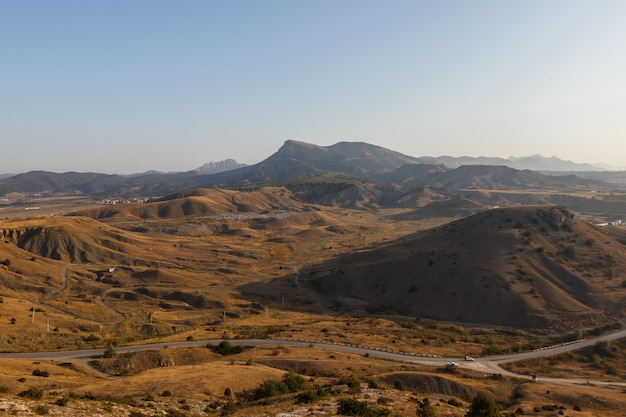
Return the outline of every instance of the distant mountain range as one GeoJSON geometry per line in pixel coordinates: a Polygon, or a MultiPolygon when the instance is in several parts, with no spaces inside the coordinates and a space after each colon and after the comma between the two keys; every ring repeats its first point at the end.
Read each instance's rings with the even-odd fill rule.
{"type": "Polygon", "coordinates": [[[499,165],[521,170],[532,170],[542,172],[563,172],[602,171],[611,170],[605,165],[596,165],[585,163],[577,163],[570,161],[563,160],[554,156],[549,158],[539,155],[531,155],[533,156],[503,158],[493,157],[460,157],[442,156],[434,158],[428,157],[420,157],[419,160],[429,163],[443,164],[451,168],[455,168],[464,165],[499,165]]]}
{"type": "Polygon", "coordinates": [[[424,187],[434,188],[445,194],[464,189],[553,189],[558,191],[584,189],[605,190],[616,189],[621,183],[610,173],[603,174],[602,180],[571,175],[547,175],[536,169],[548,167],[565,171],[573,169],[588,169],[593,166],[537,156],[522,158],[415,158],[378,146],[360,142],[342,142],[324,147],[288,139],[273,155],[255,165],[242,165],[233,160],[209,163],[189,172],[169,173],[151,172],[129,176],[70,172],[61,174],[42,171],[33,171],[0,180],[0,195],[15,193],[58,195],[138,195],[151,196],[171,194],[185,189],[206,187],[245,188],[273,185],[287,186],[305,201],[316,202],[320,199],[333,204],[358,205],[357,201],[382,205],[395,204],[402,200],[420,198],[414,193],[423,191],[424,187]],[[535,170],[512,168],[505,165],[506,160],[511,164],[536,166],[535,170]]]}

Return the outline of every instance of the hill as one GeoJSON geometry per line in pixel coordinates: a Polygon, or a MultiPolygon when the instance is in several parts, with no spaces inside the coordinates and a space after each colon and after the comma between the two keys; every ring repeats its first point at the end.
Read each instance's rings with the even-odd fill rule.
{"type": "Polygon", "coordinates": [[[349,254],[310,267],[300,282],[314,289],[332,304],[352,313],[359,311],[378,314],[395,314],[452,321],[530,328],[569,327],[598,324],[620,316],[626,307],[626,289],[618,277],[626,276],[626,252],[621,244],[563,208],[544,206],[532,206],[489,210],[452,223],[363,251],[349,254]]]}
{"type": "Polygon", "coordinates": [[[179,192],[165,197],[152,200],[146,203],[138,204],[123,204],[78,211],[70,214],[77,216],[84,216],[96,219],[110,221],[129,221],[147,219],[192,217],[239,213],[259,213],[280,210],[303,210],[303,205],[294,199],[290,191],[280,187],[267,187],[258,190],[247,192],[219,189],[192,189],[179,192]]]}

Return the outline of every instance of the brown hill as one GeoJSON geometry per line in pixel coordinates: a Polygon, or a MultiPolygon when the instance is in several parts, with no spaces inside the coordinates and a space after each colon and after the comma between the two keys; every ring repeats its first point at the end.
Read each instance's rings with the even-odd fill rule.
{"type": "Polygon", "coordinates": [[[71,214],[89,217],[100,220],[115,221],[125,221],[145,219],[193,217],[233,213],[259,213],[278,210],[302,210],[302,204],[297,201],[289,190],[281,187],[267,187],[254,191],[246,192],[213,188],[209,189],[204,188],[187,190],[142,204],[126,204],[79,211],[71,214]]]}
{"type": "Polygon", "coordinates": [[[620,277],[626,276],[626,251],[624,246],[563,208],[551,206],[533,206],[491,210],[363,252],[346,255],[314,266],[301,282],[305,282],[333,303],[351,311],[366,310],[370,313],[397,314],[470,323],[482,323],[529,328],[572,327],[604,323],[611,318],[621,317],[626,308],[626,291],[620,277]]]}
{"type": "Polygon", "coordinates": [[[17,247],[44,258],[69,262],[94,263],[99,263],[126,258],[128,253],[135,252],[134,248],[143,244],[139,238],[121,230],[112,228],[94,220],[86,218],[53,217],[10,221],[3,222],[0,237],[7,243],[14,243],[17,247]]]}

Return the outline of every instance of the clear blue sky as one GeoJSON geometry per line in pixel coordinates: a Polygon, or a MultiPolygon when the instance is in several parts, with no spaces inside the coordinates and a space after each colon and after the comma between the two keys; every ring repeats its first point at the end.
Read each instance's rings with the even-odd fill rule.
{"type": "Polygon", "coordinates": [[[626,0],[425,1],[309,0],[219,0],[121,0],[0,0],[0,174],[34,170],[133,173],[147,170],[178,171],[193,169],[207,162],[231,158],[251,164],[270,156],[287,138],[326,146],[341,141],[364,141],[414,156],[519,156],[539,154],[582,162],[602,162],[626,167],[626,0]]]}

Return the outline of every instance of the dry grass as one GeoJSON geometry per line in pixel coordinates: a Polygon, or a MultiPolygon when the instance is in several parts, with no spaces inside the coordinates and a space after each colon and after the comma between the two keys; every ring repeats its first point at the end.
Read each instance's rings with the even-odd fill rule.
{"type": "MultiPolygon", "coordinates": [[[[235,193],[200,192],[147,206],[109,207],[108,224],[84,217],[48,217],[0,220],[0,261],[9,260],[8,265],[0,265],[0,350],[9,351],[102,347],[112,341],[128,345],[146,340],[170,341],[213,338],[253,338],[276,337],[340,342],[443,356],[481,356],[484,351],[523,349],[550,344],[549,338],[514,329],[469,328],[435,321],[430,317],[479,322],[499,311],[504,324],[521,324],[506,316],[507,302],[494,305],[487,295],[500,286],[523,301],[515,305],[519,316],[545,320],[538,326],[548,330],[554,322],[573,330],[582,324],[605,324],[611,314],[586,306],[583,291],[601,289],[601,300],[611,302],[625,295],[620,281],[606,277],[608,269],[616,277],[624,273],[624,248],[604,233],[575,220],[572,232],[562,229],[548,233],[527,219],[534,208],[490,212],[451,224],[449,218],[416,216],[413,209],[353,210],[323,207],[303,207],[276,190],[242,196],[235,193]],[[232,211],[233,200],[256,215],[214,217],[219,210],[232,211]],[[538,246],[551,253],[561,269],[539,262],[538,246]],[[341,286],[330,292],[314,281],[321,277],[341,286]],[[280,206],[285,216],[257,216],[264,210],[280,206]],[[577,247],[575,260],[563,255],[567,245],[577,247]],[[564,291],[560,276],[569,277],[576,284],[564,291]],[[442,277],[452,282],[436,293],[442,277]],[[518,220],[524,220],[524,228],[514,227],[518,220]],[[521,276],[520,267],[533,277],[521,276]]],[[[181,349],[129,361],[134,374],[112,382],[79,362],[69,365],[3,360],[0,382],[13,395],[32,384],[46,389],[50,404],[56,393],[75,393],[99,398],[132,395],[137,402],[150,394],[159,400],[150,403],[160,410],[181,409],[180,399],[190,401],[189,413],[203,414],[208,402],[222,401],[226,387],[239,394],[255,388],[265,379],[278,379],[286,369],[301,372],[320,384],[338,384],[338,378],[354,375],[380,381],[385,390],[360,393],[359,398],[375,402],[380,395],[392,398],[394,410],[403,415],[414,415],[416,400],[431,394],[440,415],[463,416],[464,410],[442,402],[454,398],[467,402],[477,390],[487,390],[511,413],[518,407],[531,414],[533,407],[555,403],[566,408],[565,415],[590,416],[593,411],[616,417],[624,401],[601,392],[588,396],[584,387],[568,390],[467,373],[454,374],[353,355],[307,348],[257,348],[229,359],[202,356],[185,363],[181,349]],[[49,378],[31,376],[35,365],[50,371],[49,378]],[[402,380],[407,391],[394,390],[395,380],[402,380]],[[157,398],[165,390],[173,392],[173,399],[157,398]],[[524,396],[512,400],[515,390],[523,390],[524,396]],[[580,402],[581,412],[571,411],[580,402]]],[[[274,415],[283,410],[302,409],[290,396],[276,402],[242,405],[236,415],[274,415]]],[[[131,411],[96,400],[92,408],[126,416],[131,411]]],[[[545,365],[562,370],[572,365],[549,363],[515,365],[522,371],[545,365]]],[[[333,415],[337,407],[330,399],[317,403],[323,415],[333,415]]],[[[106,217],[102,208],[89,213],[94,217],[106,217]]],[[[580,367],[573,367],[585,375],[599,376],[580,367]]],[[[50,206],[50,212],[62,212],[60,206],[50,206]]],[[[610,364],[624,370],[624,362],[610,364]]],[[[535,415],[553,415],[545,409],[535,415]]]]}

